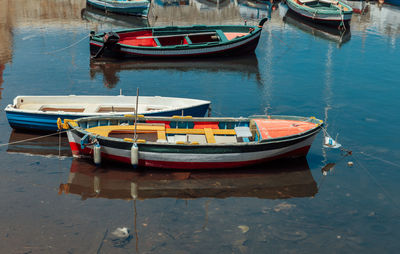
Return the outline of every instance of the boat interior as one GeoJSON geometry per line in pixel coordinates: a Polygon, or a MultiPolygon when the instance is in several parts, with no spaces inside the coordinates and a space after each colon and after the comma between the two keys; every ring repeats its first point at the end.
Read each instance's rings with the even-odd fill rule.
{"type": "Polygon", "coordinates": [[[297,3],[301,5],[304,5],[311,8],[316,8],[320,10],[332,10],[332,7],[334,7],[338,9],[343,9],[344,11],[348,11],[349,9],[341,4],[339,1],[335,0],[296,0],[297,3]]]}
{"type": "MultiPolygon", "coordinates": [[[[242,143],[284,137],[301,133],[312,129],[316,127],[316,123],[294,120],[270,119],[246,119],[242,121],[237,120],[207,121],[188,121],[189,117],[180,117],[178,116],[169,121],[149,120],[139,120],[136,126],[137,142],[140,143],[150,142],[180,144],[189,144],[193,145],[204,144],[211,144],[242,143]]],[[[95,135],[114,138],[122,139],[133,143],[135,126],[133,124],[133,120],[94,120],[86,122],[80,122],[79,125],[87,131],[95,135]]]]}
{"type": "Polygon", "coordinates": [[[247,35],[251,31],[243,32],[230,32],[219,30],[218,29],[214,30],[208,29],[210,30],[201,30],[167,31],[160,30],[156,31],[152,30],[146,30],[134,31],[119,33],[120,38],[119,41],[120,44],[132,46],[155,47],[168,46],[187,45],[196,44],[213,43],[226,42],[234,39],[240,37],[247,35]]]}
{"type": "MultiPolygon", "coordinates": [[[[80,104],[75,106],[66,104],[65,105],[61,104],[45,104],[47,105],[39,104],[20,104],[19,109],[27,110],[31,110],[43,112],[58,112],[81,113],[135,113],[135,106],[132,104],[110,104],[80,104]]],[[[171,109],[171,107],[158,105],[142,105],[142,103],[139,107],[139,112],[147,112],[163,110],[171,109]]]]}

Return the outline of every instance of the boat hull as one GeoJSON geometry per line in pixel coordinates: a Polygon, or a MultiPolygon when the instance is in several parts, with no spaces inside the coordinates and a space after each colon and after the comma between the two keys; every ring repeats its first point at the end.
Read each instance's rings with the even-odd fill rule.
{"type": "Polygon", "coordinates": [[[94,7],[108,12],[112,12],[122,14],[138,16],[147,16],[150,5],[150,1],[120,1],[122,2],[114,1],[91,0],[87,0],[87,4],[94,7]]]}
{"type": "MultiPolygon", "coordinates": [[[[249,36],[245,38],[227,42],[213,43],[204,43],[200,45],[179,45],[172,47],[150,47],[130,46],[118,43],[111,47],[105,47],[104,51],[102,54],[103,57],[119,58],[189,58],[206,57],[229,56],[234,56],[246,54],[253,54],[258,44],[262,30],[260,29],[254,32],[249,36]]],[[[90,43],[90,53],[94,57],[105,44],[101,41],[91,38],[90,43]]]]}
{"type": "MultiPolygon", "coordinates": [[[[230,168],[241,167],[283,158],[293,158],[306,156],[313,141],[319,131],[319,127],[299,137],[280,141],[237,145],[209,145],[205,146],[193,145],[168,145],[156,144],[138,143],[139,155],[139,166],[161,168],[184,169],[199,169],[230,168]]],[[[131,151],[132,143],[116,141],[98,138],[99,143],[101,147],[101,157],[105,159],[116,161],[127,164],[131,164],[131,151]]],[[[68,130],[68,138],[72,153],[74,157],[88,156],[93,158],[93,150],[89,145],[82,149],[80,144],[84,134],[76,129],[68,130]]]]}
{"type": "Polygon", "coordinates": [[[310,8],[304,8],[292,0],[287,0],[287,5],[290,11],[291,11],[300,17],[311,22],[331,26],[349,26],[352,16],[352,12],[344,12],[343,15],[338,11],[338,12],[327,13],[319,12],[314,9],[310,8]]]}

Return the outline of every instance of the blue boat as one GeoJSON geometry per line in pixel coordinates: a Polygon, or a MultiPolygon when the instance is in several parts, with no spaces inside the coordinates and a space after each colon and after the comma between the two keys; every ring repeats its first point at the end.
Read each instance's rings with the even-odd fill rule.
{"type": "Polygon", "coordinates": [[[93,7],[101,9],[107,12],[112,12],[122,14],[132,15],[139,16],[147,16],[150,5],[150,0],[87,0],[87,4],[93,6],[93,7]]]}
{"type": "MultiPolygon", "coordinates": [[[[68,119],[75,119],[90,116],[101,116],[132,115],[136,113],[136,96],[77,96],[71,95],[69,96],[18,96],[13,100],[13,104],[8,104],[5,110],[10,126],[15,129],[25,129],[41,131],[58,131],[57,118],[68,119]]],[[[139,96],[138,103],[138,114],[149,116],[166,116],[183,115],[197,117],[204,117],[210,106],[210,101],[185,98],[166,97],[154,96],[139,96]]]]}

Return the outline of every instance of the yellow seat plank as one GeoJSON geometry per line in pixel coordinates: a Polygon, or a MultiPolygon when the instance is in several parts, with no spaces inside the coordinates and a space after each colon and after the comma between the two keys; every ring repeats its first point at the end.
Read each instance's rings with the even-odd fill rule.
{"type": "Polygon", "coordinates": [[[215,138],[213,132],[214,131],[210,128],[204,128],[204,133],[206,137],[207,141],[207,143],[216,143],[215,138]]]}

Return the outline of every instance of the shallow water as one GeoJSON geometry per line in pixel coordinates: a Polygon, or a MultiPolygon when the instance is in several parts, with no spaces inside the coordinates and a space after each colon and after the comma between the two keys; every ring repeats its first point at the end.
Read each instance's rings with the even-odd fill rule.
{"type": "MultiPolygon", "coordinates": [[[[138,86],[142,95],[189,97],[211,100],[213,116],[244,116],[262,113],[313,116],[325,120],[328,132],[354,154],[344,157],[340,152],[322,148],[322,133],[317,137],[306,159],[263,165],[249,169],[215,172],[186,172],[168,173],[156,171],[132,171],[110,165],[98,170],[90,162],[72,159],[64,136],[60,145],[58,136],[0,147],[0,253],[205,253],[343,253],[394,253],[398,250],[400,200],[399,196],[400,154],[398,133],[400,122],[398,114],[400,89],[398,76],[400,65],[400,7],[371,3],[365,14],[354,14],[349,33],[342,36],[308,26],[288,15],[284,4],[277,3],[269,13],[269,6],[258,5],[256,9],[251,1],[154,1],[149,20],[123,18],[118,20],[112,15],[105,16],[86,9],[84,0],[20,0],[14,1],[0,0],[0,28],[0,105],[3,109],[17,95],[89,94],[116,95],[122,90],[123,94],[134,95],[138,86]],[[87,36],[90,30],[105,31],[122,27],[150,25],[225,24],[252,22],[265,16],[271,17],[265,26],[256,54],[241,59],[163,62],[156,61],[90,62],[87,36]],[[335,163],[325,175],[320,171],[329,163],[335,163]],[[127,231],[116,229],[126,227],[127,231]]],[[[3,110],[0,119],[0,144],[35,137],[28,134],[12,132],[3,110]]],[[[350,2],[357,8],[362,8],[362,2],[350,2]]]]}

